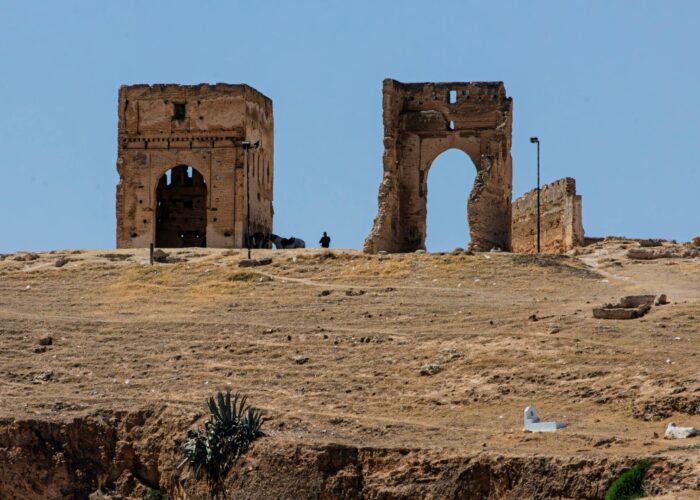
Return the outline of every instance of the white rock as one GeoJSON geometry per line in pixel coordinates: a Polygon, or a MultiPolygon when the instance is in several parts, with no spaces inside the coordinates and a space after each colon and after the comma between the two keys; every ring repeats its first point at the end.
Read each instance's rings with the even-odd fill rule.
{"type": "Polygon", "coordinates": [[[672,422],[667,425],[664,438],[669,439],[682,439],[689,438],[695,436],[700,435],[700,431],[692,427],[680,427],[672,422]]]}

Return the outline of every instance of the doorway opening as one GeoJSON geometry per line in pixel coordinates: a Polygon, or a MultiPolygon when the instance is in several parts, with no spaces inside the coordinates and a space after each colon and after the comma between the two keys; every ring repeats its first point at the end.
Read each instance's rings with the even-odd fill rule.
{"type": "Polygon", "coordinates": [[[429,168],[426,194],[427,198],[426,209],[426,237],[425,242],[426,250],[430,252],[444,252],[451,251],[458,247],[466,249],[470,241],[470,232],[467,209],[469,196],[472,190],[476,174],[476,168],[468,155],[459,149],[448,149],[435,158],[429,168]]]}
{"type": "Polygon", "coordinates": [[[194,168],[184,165],[180,165],[169,170],[160,178],[156,190],[156,230],[155,246],[163,248],[194,247],[206,247],[207,205],[207,187],[203,176],[194,168]]]}

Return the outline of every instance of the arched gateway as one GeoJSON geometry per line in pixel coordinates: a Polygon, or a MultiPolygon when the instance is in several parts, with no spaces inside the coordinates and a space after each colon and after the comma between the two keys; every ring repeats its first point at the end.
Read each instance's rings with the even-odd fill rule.
{"type": "Polygon", "coordinates": [[[463,150],[472,160],[478,172],[468,200],[468,219],[471,239],[470,248],[477,250],[489,250],[496,247],[509,251],[511,243],[512,160],[510,154],[512,118],[512,99],[506,96],[503,82],[425,83],[406,84],[389,79],[384,81],[383,92],[384,152],[384,176],[379,189],[378,212],[371,232],[365,241],[364,250],[371,253],[383,250],[391,252],[409,252],[425,248],[427,173],[434,159],[443,152],[452,148],[463,150]]]}

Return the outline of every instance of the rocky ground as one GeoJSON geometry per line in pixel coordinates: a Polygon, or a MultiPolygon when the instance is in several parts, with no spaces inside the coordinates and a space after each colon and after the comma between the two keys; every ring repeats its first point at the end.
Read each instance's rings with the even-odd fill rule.
{"type": "Polygon", "coordinates": [[[83,498],[92,493],[139,498],[149,487],[178,497],[206,495],[186,469],[178,469],[177,444],[205,412],[204,400],[218,389],[243,391],[265,413],[265,434],[229,479],[230,490],[245,498],[413,498],[600,498],[615,475],[642,457],[655,459],[646,489],[657,494],[700,489],[700,438],[670,441],[662,438],[668,422],[700,428],[700,259],[692,253],[660,253],[661,258],[631,259],[626,254],[640,243],[613,238],[575,251],[576,256],[540,256],[488,253],[366,255],[352,250],[254,251],[256,257],[272,256],[272,264],[250,268],[237,267],[245,252],[210,249],[186,249],[169,252],[169,262],[149,265],[147,250],[65,251],[8,254],[0,259],[0,490],[5,498],[83,498]],[[592,308],[637,293],[667,294],[670,304],[655,307],[642,319],[612,321],[593,319],[592,308]],[[569,427],[551,434],[524,434],[522,416],[525,406],[534,404],[543,420],[566,421],[569,427]]]}

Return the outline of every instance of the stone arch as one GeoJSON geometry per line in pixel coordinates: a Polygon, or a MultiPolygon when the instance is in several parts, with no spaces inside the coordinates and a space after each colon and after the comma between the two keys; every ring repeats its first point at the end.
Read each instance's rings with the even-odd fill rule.
{"type": "Polygon", "coordinates": [[[207,219],[207,183],[204,176],[196,168],[185,165],[178,165],[164,172],[160,177],[155,188],[155,243],[157,247],[171,248],[176,247],[206,247],[207,219]]]}
{"type": "Polygon", "coordinates": [[[441,152],[431,159],[425,168],[425,174],[423,178],[423,184],[420,188],[421,200],[421,209],[425,209],[425,217],[419,217],[419,220],[425,220],[425,228],[421,231],[425,236],[423,247],[430,251],[451,250],[456,247],[466,247],[471,239],[469,215],[473,210],[469,205],[469,201],[476,177],[476,170],[475,165],[469,153],[462,148],[452,147],[441,152]],[[442,225],[442,230],[451,233],[450,240],[452,245],[439,247],[435,235],[442,232],[436,229],[436,224],[442,225]],[[458,202],[462,208],[453,213],[430,213],[441,205],[448,204],[452,210],[458,202]],[[445,183],[449,183],[448,193],[436,190],[436,185],[445,188],[445,183]],[[457,219],[462,219],[461,224],[455,225],[457,219]],[[458,199],[453,198],[459,192],[458,199]]]}
{"type": "Polygon", "coordinates": [[[441,153],[452,148],[461,149],[472,159],[477,171],[475,182],[469,197],[470,248],[483,251],[496,247],[506,250],[511,248],[512,161],[510,155],[512,112],[512,100],[507,96],[502,82],[423,83],[405,84],[392,80],[385,80],[383,94],[384,141],[384,175],[379,191],[379,209],[371,232],[365,242],[364,251],[411,252],[425,247],[425,205],[424,186],[431,163],[441,153]]]}

